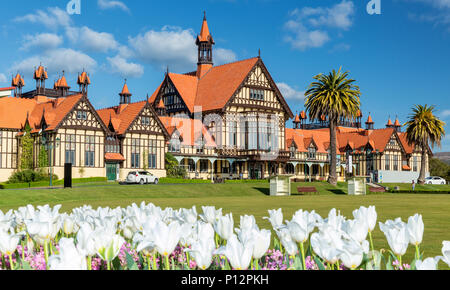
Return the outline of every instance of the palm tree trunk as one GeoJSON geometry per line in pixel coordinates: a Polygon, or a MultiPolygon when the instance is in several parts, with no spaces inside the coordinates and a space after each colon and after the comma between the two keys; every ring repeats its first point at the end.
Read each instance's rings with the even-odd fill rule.
{"type": "Polygon", "coordinates": [[[426,171],[427,155],[426,156],[427,152],[426,145],[423,145],[422,148],[421,165],[420,173],[418,181],[418,183],[422,185],[425,184],[426,171]]]}
{"type": "Polygon", "coordinates": [[[331,118],[330,119],[330,158],[331,156],[328,183],[335,186],[337,185],[337,172],[336,167],[337,169],[336,143],[336,124],[337,122],[331,118]]]}

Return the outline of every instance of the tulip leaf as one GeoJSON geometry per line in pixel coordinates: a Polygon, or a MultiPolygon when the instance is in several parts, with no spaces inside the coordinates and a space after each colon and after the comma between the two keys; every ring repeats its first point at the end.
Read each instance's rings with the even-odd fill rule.
{"type": "Polygon", "coordinates": [[[314,257],[314,260],[317,265],[320,271],[321,270],[326,270],[325,266],[324,265],[321,260],[317,257],[314,257]]]}
{"type": "Polygon", "coordinates": [[[297,270],[303,270],[303,264],[300,256],[296,256],[294,260],[294,265],[293,265],[296,271],[297,270]]]}
{"type": "Polygon", "coordinates": [[[120,259],[117,257],[112,261],[113,269],[117,270],[122,269],[121,262],[120,264],[120,259]]]}
{"type": "Polygon", "coordinates": [[[127,268],[130,270],[139,270],[139,269],[134,260],[132,256],[127,252],[126,253],[127,268]]]}
{"type": "Polygon", "coordinates": [[[386,264],[386,270],[394,270],[392,263],[392,258],[390,255],[386,264]]]}
{"type": "Polygon", "coordinates": [[[32,268],[28,262],[26,261],[22,261],[22,269],[20,270],[32,270],[32,268]]]}

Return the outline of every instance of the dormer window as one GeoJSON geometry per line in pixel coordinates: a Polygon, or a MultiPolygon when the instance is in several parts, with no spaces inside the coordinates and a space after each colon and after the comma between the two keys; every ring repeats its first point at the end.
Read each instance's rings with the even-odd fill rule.
{"type": "Polygon", "coordinates": [[[77,119],[80,120],[87,120],[87,112],[85,111],[77,111],[77,119]]]}
{"type": "Polygon", "coordinates": [[[178,153],[181,151],[181,142],[179,137],[175,135],[174,134],[169,143],[169,152],[173,152],[178,153]]]}
{"type": "Polygon", "coordinates": [[[309,147],[308,150],[307,158],[310,159],[316,159],[316,153],[317,151],[315,147],[309,147]]]}
{"type": "Polygon", "coordinates": [[[290,158],[295,158],[296,156],[296,148],[295,146],[291,146],[290,149],[290,158]]]}

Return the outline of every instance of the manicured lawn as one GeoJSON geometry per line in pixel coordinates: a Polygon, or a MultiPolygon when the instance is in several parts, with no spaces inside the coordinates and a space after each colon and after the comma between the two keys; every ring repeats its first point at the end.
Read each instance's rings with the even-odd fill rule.
{"type": "MultiPolygon", "coordinates": [[[[202,205],[212,205],[223,209],[224,214],[232,211],[235,222],[235,227],[239,227],[239,215],[255,215],[258,225],[262,228],[271,228],[269,222],[261,218],[268,215],[268,210],[282,208],[286,220],[291,218],[293,213],[299,209],[309,210],[316,210],[322,217],[326,217],[332,208],[340,210],[342,214],[348,218],[353,218],[352,211],[362,206],[376,205],[379,221],[401,217],[404,221],[416,213],[422,214],[425,225],[424,243],[422,248],[425,252],[425,257],[441,255],[442,241],[450,239],[450,194],[372,194],[365,196],[347,196],[346,183],[341,183],[335,188],[325,183],[317,183],[311,184],[321,191],[320,195],[308,195],[304,196],[294,195],[290,197],[269,197],[269,183],[247,183],[237,184],[230,183],[226,184],[187,184],[173,185],[167,184],[140,186],[131,185],[125,186],[120,186],[116,184],[100,184],[89,187],[79,187],[71,189],[37,190],[0,190],[0,210],[5,211],[29,204],[38,205],[49,204],[53,206],[57,204],[63,204],[61,212],[68,212],[73,208],[85,205],[90,205],[94,207],[125,207],[134,203],[151,202],[160,207],[189,208],[195,205],[200,214],[202,205]]],[[[375,248],[389,248],[384,236],[377,227],[374,236],[375,248]]],[[[297,183],[292,185],[294,193],[297,186],[312,186],[308,183],[297,183]]],[[[414,251],[410,246],[406,260],[410,261],[414,251]]]]}

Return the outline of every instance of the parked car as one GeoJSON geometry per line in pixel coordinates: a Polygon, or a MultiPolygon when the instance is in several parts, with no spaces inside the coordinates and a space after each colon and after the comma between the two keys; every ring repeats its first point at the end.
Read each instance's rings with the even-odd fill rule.
{"type": "Polygon", "coordinates": [[[425,180],[425,184],[444,185],[446,184],[446,180],[441,177],[430,176],[432,177],[427,177],[425,180]]]}
{"type": "Polygon", "coordinates": [[[129,172],[128,177],[127,175],[126,183],[141,184],[141,185],[146,184],[152,183],[154,184],[158,184],[159,180],[158,178],[151,173],[146,171],[131,171],[133,172],[129,172]]]}

